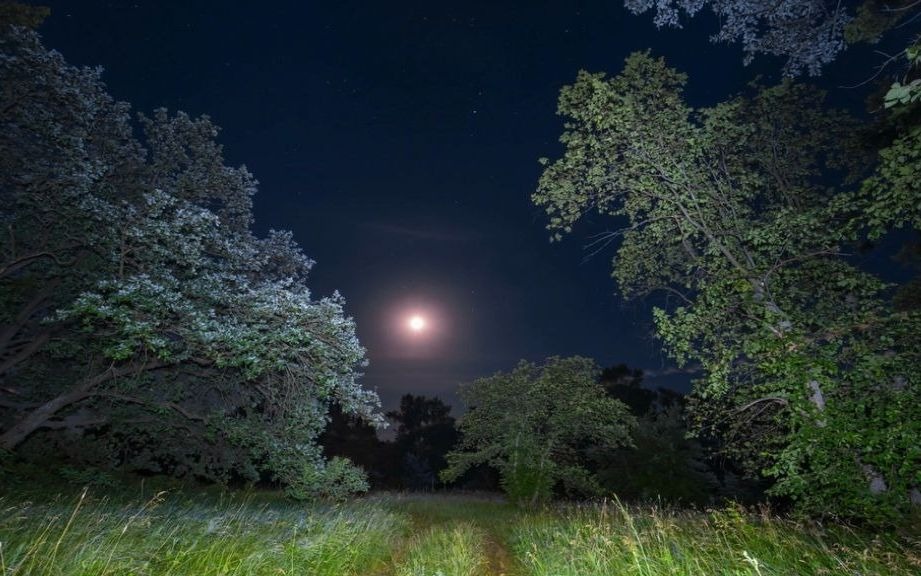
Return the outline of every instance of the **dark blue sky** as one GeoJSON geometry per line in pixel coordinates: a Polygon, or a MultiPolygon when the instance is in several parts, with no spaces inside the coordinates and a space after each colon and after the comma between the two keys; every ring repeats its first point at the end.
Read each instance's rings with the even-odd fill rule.
{"type": "MultiPolygon", "coordinates": [[[[223,129],[221,138],[230,164],[246,164],[262,183],[255,201],[257,229],[290,228],[316,263],[311,287],[318,296],[341,290],[371,361],[364,383],[379,390],[388,408],[405,392],[439,395],[454,403],[455,384],[513,366],[518,359],[575,354],[591,356],[603,365],[621,362],[663,373],[670,365],[651,336],[649,304],[623,304],[609,275],[611,250],[582,263],[587,236],[611,224],[589,221],[561,244],[548,244],[543,215],[528,201],[540,173],[538,157],[558,155],[561,120],[555,115],[557,92],[582,69],[617,73],[629,52],[650,48],[690,75],[689,98],[694,105],[711,104],[738,90],[755,75],[742,65],[739,47],[713,46],[707,39],[717,23],[707,14],[683,30],[656,31],[649,16],[630,16],[618,1],[309,2],[301,1],[44,1],[54,12],[42,29],[46,42],[75,64],[102,65],[112,95],[145,112],[160,106],[211,116],[223,129]],[[433,310],[443,333],[423,344],[406,339],[394,318],[416,306],[433,310]]],[[[683,386],[688,375],[650,378],[651,385],[683,386]]]]}

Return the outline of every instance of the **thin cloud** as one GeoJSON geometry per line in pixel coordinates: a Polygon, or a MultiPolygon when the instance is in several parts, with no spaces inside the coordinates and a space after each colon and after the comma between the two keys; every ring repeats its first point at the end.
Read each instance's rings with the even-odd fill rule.
{"type": "Polygon", "coordinates": [[[454,230],[432,229],[408,227],[376,222],[367,222],[359,224],[364,228],[381,234],[406,237],[417,239],[444,242],[469,242],[478,240],[482,238],[481,234],[476,232],[461,230],[454,230]]]}

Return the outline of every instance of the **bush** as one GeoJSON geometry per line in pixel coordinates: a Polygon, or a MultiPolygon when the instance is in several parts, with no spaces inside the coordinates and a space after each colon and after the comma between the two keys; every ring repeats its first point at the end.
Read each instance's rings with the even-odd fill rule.
{"type": "Polygon", "coordinates": [[[308,500],[325,499],[340,502],[357,493],[363,493],[369,490],[367,476],[363,469],[353,464],[347,459],[339,457],[334,457],[323,466],[305,465],[302,469],[301,475],[289,483],[284,492],[289,496],[298,500],[308,500]]]}

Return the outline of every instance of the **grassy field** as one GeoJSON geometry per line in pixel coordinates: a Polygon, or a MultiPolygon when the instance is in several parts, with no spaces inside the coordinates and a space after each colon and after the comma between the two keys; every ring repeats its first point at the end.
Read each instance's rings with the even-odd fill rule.
{"type": "Polygon", "coordinates": [[[753,515],[734,508],[696,512],[665,510],[655,507],[624,507],[614,503],[519,510],[494,497],[379,495],[340,505],[307,505],[290,502],[268,493],[230,494],[177,492],[135,497],[104,498],[93,492],[41,498],[12,495],[0,496],[0,575],[78,575],[82,576],[143,575],[475,576],[674,575],[921,575],[921,543],[907,534],[875,535],[842,527],[808,526],[764,515],[753,515]]]}

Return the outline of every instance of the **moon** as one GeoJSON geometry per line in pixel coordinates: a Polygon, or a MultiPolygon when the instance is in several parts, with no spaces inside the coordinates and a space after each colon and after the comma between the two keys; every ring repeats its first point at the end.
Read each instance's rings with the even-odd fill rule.
{"type": "Polygon", "coordinates": [[[421,332],[426,328],[427,324],[425,318],[417,314],[410,317],[407,322],[409,329],[413,332],[417,333],[421,332]]]}

